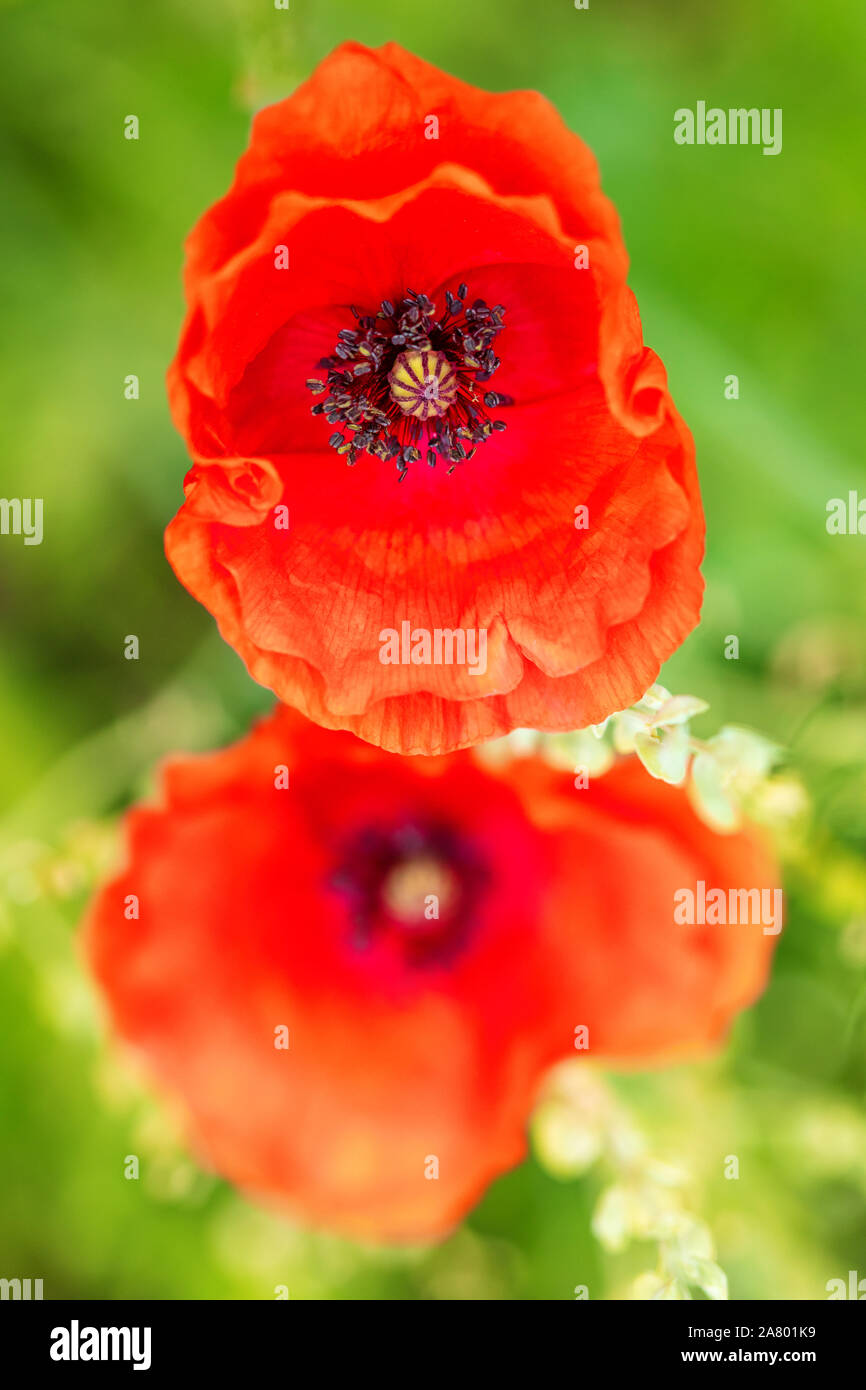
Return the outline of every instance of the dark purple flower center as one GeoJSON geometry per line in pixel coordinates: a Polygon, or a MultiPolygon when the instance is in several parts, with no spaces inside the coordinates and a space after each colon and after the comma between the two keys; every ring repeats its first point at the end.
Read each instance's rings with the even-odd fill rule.
{"type": "Polygon", "coordinates": [[[466,308],[467,285],[461,283],[456,296],[446,290],[444,311],[440,314],[430,297],[408,290],[398,304],[385,300],[375,316],[350,308],[358,326],[340,330],[334,354],[317,363],[327,376],[306,381],[313,395],[329,394],[311,407],[334,427],[328,442],[352,466],[363,452],[396,464],[401,481],[411,464],[424,460],[432,468],[440,460],[449,464],[448,473],[473,457],[479,445],[507,427],[503,420],[492,420],[487,411],[513,403],[510,397],[483,389],[501,364],[493,345],[504,326],[505,307],[477,299],[466,308]]]}
{"type": "Polygon", "coordinates": [[[367,950],[387,936],[397,941],[407,966],[418,967],[448,963],[467,944],[489,876],[485,862],[470,843],[446,825],[408,820],[399,824],[367,826],[342,847],[329,886],[343,898],[351,926],[350,946],[359,951],[367,950]]]}

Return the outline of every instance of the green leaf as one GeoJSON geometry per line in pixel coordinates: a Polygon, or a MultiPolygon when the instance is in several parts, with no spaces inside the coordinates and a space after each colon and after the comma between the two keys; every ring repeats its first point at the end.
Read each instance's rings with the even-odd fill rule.
{"type": "Polygon", "coordinates": [[[647,730],[636,734],[634,740],[635,751],[646,769],[654,778],[676,785],[684,780],[688,767],[690,747],[688,731],[683,725],[677,725],[655,734],[647,730]]]}
{"type": "Polygon", "coordinates": [[[735,725],[725,725],[710,741],[710,745],[721,763],[735,773],[741,773],[752,779],[764,777],[778,760],[782,750],[778,745],[755,731],[735,725]]]}
{"type": "Polygon", "coordinates": [[[570,1179],[583,1174],[600,1156],[603,1145],[603,1138],[599,1130],[581,1121],[570,1107],[557,1098],[540,1104],[533,1117],[531,1131],[534,1152],[541,1166],[555,1178],[570,1179]]]}
{"type": "Polygon", "coordinates": [[[667,700],[656,713],[651,722],[652,727],[666,726],[683,724],[709,709],[708,702],[695,696],[687,695],[677,695],[667,700]]]}
{"type": "Polygon", "coordinates": [[[605,1190],[601,1195],[591,1222],[591,1230],[603,1247],[610,1252],[620,1251],[627,1244],[633,1229],[633,1204],[631,1195],[627,1189],[620,1185],[614,1185],[605,1190]]]}
{"type": "Polygon", "coordinates": [[[665,702],[671,698],[670,692],[663,686],[656,684],[649,688],[633,707],[640,712],[647,713],[654,713],[663,706],[665,702]]]}
{"type": "Polygon", "coordinates": [[[714,1261],[707,1259],[697,1259],[689,1263],[688,1270],[690,1281],[702,1290],[708,1298],[717,1301],[723,1301],[728,1299],[728,1283],[726,1274],[714,1261]]]}
{"type": "Polygon", "coordinates": [[[740,827],[741,816],[738,804],[728,792],[722,771],[716,759],[709,753],[701,752],[694,758],[687,790],[691,802],[697,814],[714,829],[721,833],[732,833],[740,827]]]}
{"type": "Polygon", "coordinates": [[[647,723],[644,716],[632,710],[625,710],[613,716],[613,742],[617,753],[625,755],[635,751],[635,738],[637,734],[647,731],[647,723]]]}

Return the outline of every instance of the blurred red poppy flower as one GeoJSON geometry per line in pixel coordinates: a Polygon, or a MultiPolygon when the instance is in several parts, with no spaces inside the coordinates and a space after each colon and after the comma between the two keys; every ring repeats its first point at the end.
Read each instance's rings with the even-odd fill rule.
{"type": "Polygon", "coordinates": [[[699,619],[703,523],[691,437],[673,407],[661,362],[644,344],[615,209],[602,193],[592,153],[536,92],[490,94],[458,81],[391,44],[374,52],[352,42],[337,49],[291,97],[259,113],[230,191],[203,216],[188,239],[185,278],[188,312],[168,383],[173,416],[193,458],[182,508],[167,530],[167,554],[181,581],[212,613],[255,677],[320,724],[403,753],[439,753],[467,746],[522,725],[553,731],[587,726],[638,699],[699,619]],[[423,634],[483,638],[484,662],[423,656],[423,634]],[[384,661],[381,643],[404,626],[421,637],[412,654],[384,661]]]}
{"type": "Polygon", "coordinates": [[[681,926],[675,920],[675,894],[702,882],[714,888],[765,889],[776,883],[773,861],[754,831],[719,838],[697,820],[684,795],[627,762],[579,792],[569,777],[533,757],[492,773],[466,752],[437,760],[396,758],[342,734],[325,734],[284,708],[238,744],[217,754],[174,761],[164,773],[162,805],[129,813],[127,865],[94,901],[86,931],[86,949],[118,1032],[140,1051],[161,1087],[179,1101],[202,1159],[246,1192],[303,1218],[361,1238],[399,1240],[438,1238],[454,1225],[493,1179],[524,1156],[526,1123],[545,1070],[588,1038],[590,1056],[640,1065],[688,1056],[720,1041],[731,1020],[764,986],[774,939],[757,926],[681,926]]]}

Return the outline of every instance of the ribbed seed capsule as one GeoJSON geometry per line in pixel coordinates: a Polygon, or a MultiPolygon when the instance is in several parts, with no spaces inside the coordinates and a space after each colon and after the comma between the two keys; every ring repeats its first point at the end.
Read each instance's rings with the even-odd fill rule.
{"type": "Polygon", "coordinates": [[[401,354],[397,359],[388,376],[391,397],[403,413],[424,420],[446,414],[456,400],[458,388],[458,379],[456,369],[442,353],[410,350],[401,354]]]}

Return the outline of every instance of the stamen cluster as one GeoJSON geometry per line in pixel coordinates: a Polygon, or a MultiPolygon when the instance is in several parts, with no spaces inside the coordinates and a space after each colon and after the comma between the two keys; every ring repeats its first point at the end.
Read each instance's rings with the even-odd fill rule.
{"type": "Polygon", "coordinates": [[[384,299],[376,315],[364,314],[351,305],[357,327],[340,330],[334,354],[317,365],[326,372],[326,379],[311,378],[306,384],[314,395],[329,394],[311,408],[335,427],[328,443],[353,466],[363,452],[396,464],[401,482],[411,465],[424,459],[431,468],[440,460],[449,464],[448,473],[473,457],[479,445],[507,427],[503,420],[492,420],[487,411],[513,403],[509,397],[483,389],[501,364],[493,345],[504,326],[504,305],[489,306],[480,298],[466,308],[467,285],[460,284],[457,295],[445,291],[446,310],[439,315],[429,296],[408,289],[398,304],[384,299]]]}

